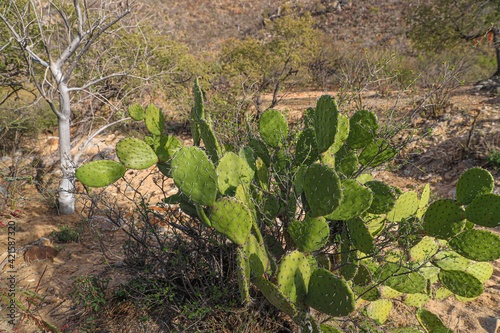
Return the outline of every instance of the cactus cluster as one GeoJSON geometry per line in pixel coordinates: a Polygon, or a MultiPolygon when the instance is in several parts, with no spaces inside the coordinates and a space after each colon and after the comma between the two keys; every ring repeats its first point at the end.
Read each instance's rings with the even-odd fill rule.
{"type": "Polygon", "coordinates": [[[203,96],[198,80],[194,82],[194,103],[190,118],[194,146],[182,147],[181,141],[164,133],[163,114],[151,104],[144,110],[138,105],[130,106],[129,113],[134,120],[144,122],[150,134],[145,140],[127,138],[117,144],[118,161],[98,161],[83,165],[77,171],[77,178],[87,186],[96,187],[111,184],[123,176],[127,168],[142,169],[156,164],[165,176],[172,178],[179,191],[176,202],[191,216],[195,216],[208,228],[214,228],[236,246],[240,293],[243,304],[249,304],[252,294],[250,286],[254,285],[270,303],[288,315],[307,332],[338,332],[338,328],[318,323],[310,309],[335,317],[347,316],[357,308],[380,325],[389,319],[394,299],[403,300],[409,306],[419,308],[415,314],[425,330],[438,330],[444,327],[440,319],[420,308],[431,299],[440,299],[454,295],[459,299],[466,300],[479,296],[492,273],[490,261],[500,258],[500,237],[482,227],[500,227],[500,195],[493,194],[494,182],[488,171],[478,168],[467,170],[457,182],[457,199],[438,200],[429,205],[430,187],[425,186],[420,195],[414,190],[405,193],[362,172],[390,160],[397,153],[389,138],[380,133],[376,115],[368,110],[360,110],[350,117],[340,112],[335,100],[329,96],[320,97],[315,108],[309,108],[304,115],[303,127],[298,133],[292,132],[284,115],[277,110],[268,110],[261,115],[257,133],[253,133],[246,147],[230,147],[219,143],[203,103],[203,96]]]}

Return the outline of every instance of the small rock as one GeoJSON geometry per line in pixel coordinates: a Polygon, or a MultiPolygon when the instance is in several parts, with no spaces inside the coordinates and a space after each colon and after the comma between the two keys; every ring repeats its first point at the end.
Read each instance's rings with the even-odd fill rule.
{"type": "Polygon", "coordinates": [[[26,263],[29,263],[34,260],[43,260],[48,259],[53,260],[58,254],[58,250],[52,247],[44,245],[34,245],[24,252],[24,259],[26,263]]]}

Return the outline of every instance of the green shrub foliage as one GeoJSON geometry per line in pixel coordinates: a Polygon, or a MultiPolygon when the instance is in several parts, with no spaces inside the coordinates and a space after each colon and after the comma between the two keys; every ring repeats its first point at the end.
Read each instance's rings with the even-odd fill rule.
{"type": "MultiPolygon", "coordinates": [[[[496,234],[475,225],[490,227],[499,226],[499,209],[491,209],[500,197],[493,192],[493,177],[484,169],[466,172],[457,184],[459,200],[448,199],[432,202],[428,210],[429,186],[424,187],[421,196],[416,192],[405,192],[372,178],[366,170],[392,158],[397,152],[390,139],[379,134],[376,116],[369,111],[361,110],[350,117],[339,110],[334,99],[327,96],[320,97],[316,108],[309,108],[301,130],[297,134],[288,128],[285,117],[275,110],[266,111],[260,119],[259,132],[252,134],[247,147],[231,147],[221,144],[213,130],[196,80],[194,89],[195,101],[191,119],[195,147],[181,147],[180,141],[163,133],[166,127],[157,122],[163,118],[152,105],[144,112],[136,105],[133,109],[135,121],[144,121],[151,135],[140,145],[137,138],[119,146],[123,169],[118,162],[98,161],[81,166],[77,172],[78,179],[87,186],[105,186],[124,174],[125,167],[147,167],[154,161],[165,176],[172,177],[180,193],[180,207],[188,207],[191,216],[195,207],[197,217],[206,228],[214,228],[237,246],[238,279],[243,304],[251,303],[250,286],[254,285],[270,303],[288,315],[307,332],[328,331],[328,326],[319,324],[310,308],[332,317],[349,316],[357,307],[357,301],[362,299],[363,313],[380,325],[389,319],[393,301],[398,299],[410,306],[421,306],[432,298],[440,299],[444,289],[462,299],[480,296],[484,289],[483,284],[489,278],[487,262],[500,258],[500,252],[492,248],[473,245],[499,244],[500,239],[496,234]],[[151,156],[153,151],[162,155],[156,159],[151,156]],[[384,145],[371,146],[383,140],[384,145]],[[97,182],[96,174],[104,180],[97,182]]],[[[421,310],[416,313],[426,330],[430,325],[421,310]]]]}

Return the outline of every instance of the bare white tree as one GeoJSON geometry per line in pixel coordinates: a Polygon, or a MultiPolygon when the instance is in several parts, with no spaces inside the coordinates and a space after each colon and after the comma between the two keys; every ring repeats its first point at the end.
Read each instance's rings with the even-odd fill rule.
{"type": "MultiPolygon", "coordinates": [[[[5,0],[4,9],[0,14],[0,24],[3,22],[23,54],[28,66],[28,73],[41,96],[49,105],[58,118],[60,167],[63,175],[59,186],[58,195],[59,210],[61,214],[73,214],[75,210],[75,198],[74,193],[75,171],[80,153],[72,157],[71,142],[72,97],[81,92],[89,92],[92,87],[114,78],[126,76],[128,69],[121,69],[119,60],[103,57],[98,52],[94,52],[99,42],[113,38],[118,32],[124,19],[131,11],[131,3],[127,0],[116,1],[108,0],[98,0],[91,2],[84,0],[5,0]],[[89,63],[93,64],[94,68],[87,68],[89,63]],[[92,56],[91,62],[85,59],[92,56]],[[108,66],[111,62],[116,66],[108,66]]],[[[101,48],[102,52],[106,52],[105,48],[101,48]]]]}

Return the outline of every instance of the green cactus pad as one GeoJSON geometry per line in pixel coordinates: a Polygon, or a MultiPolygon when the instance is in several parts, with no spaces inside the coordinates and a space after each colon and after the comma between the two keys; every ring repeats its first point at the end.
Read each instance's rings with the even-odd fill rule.
{"type": "Polygon", "coordinates": [[[428,204],[430,197],[430,185],[426,184],[422,192],[419,204],[419,207],[416,213],[416,217],[419,218],[419,219],[423,217],[427,209],[428,204]]]}
{"type": "Polygon", "coordinates": [[[359,264],[357,272],[355,276],[352,280],[353,284],[363,287],[368,286],[372,281],[372,275],[370,271],[366,265],[362,264],[359,264]]]}
{"type": "Polygon", "coordinates": [[[459,206],[458,206],[454,200],[446,199],[434,201],[428,208],[424,216],[423,227],[425,232],[430,236],[442,239],[447,239],[456,235],[465,227],[465,211],[459,206]]]}
{"type": "Polygon", "coordinates": [[[203,142],[205,146],[206,151],[208,155],[214,164],[216,164],[222,155],[222,150],[216,137],[209,123],[202,118],[199,122],[200,135],[203,142]]]}
{"type": "Polygon", "coordinates": [[[475,198],[472,203],[468,205],[465,212],[468,220],[478,225],[485,227],[495,228],[500,226],[500,195],[496,194],[483,194],[475,198]]]}
{"type": "Polygon", "coordinates": [[[446,327],[443,323],[440,318],[431,312],[422,308],[421,308],[417,310],[415,314],[417,319],[422,327],[427,331],[425,332],[430,332],[436,329],[443,328],[447,329],[446,328],[446,327]]]}
{"type": "Polygon", "coordinates": [[[242,304],[250,304],[250,267],[248,261],[247,255],[241,247],[237,247],[237,267],[238,283],[242,304]]]}
{"type": "Polygon", "coordinates": [[[241,158],[236,154],[232,152],[227,152],[220,160],[216,169],[218,186],[220,192],[225,195],[232,195],[236,189],[237,186],[241,184],[248,186],[254,177],[254,172],[245,160],[241,158]]]}
{"type": "Polygon", "coordinates": [[[409,252],[412,260],[418,262],[423,262],[427,260],[437,253],[439,246],[432,237],[425,236],[425,237],[421,239],[419,243],[412,247],[409,252]]]}
{"type": "Polygon", "coordinates": [[[339,114],[338,119],[337,129],[334,141],[332,145],[330,146],[328,150],[333,153],[337,153],[340,149],[345,143],[346,139],[348,138],[350,126],[349,121],[349,117],[345,115],[339,114]]]}
{"type": "Polygon", "coordinates": [[[338,109],[336,101],[331,96],[323,95],[318,100],[314,115],[314,127],[316,135],[318,152],[321,153],[325,152],[333,143],[337,132],[338,114],[338,109]]]}
{"type": "Polygon", "coordinates": [[[336,161],[335,160],[335,154],[331,153],[331,152],[329,149],[321,154],[319,159],[321,163],[333,169],[335,168],[336,161]]]}
{"type": "Polygon", "coordinates": [[[395,156],[397,152],[390,144],[387,140],[383,139],[379,139],[373,141],[366,146],[363,150],[359,156],[359,163],[363,165],[363,166],[376,167],[389,160],[395,156]]]}
{"type": "Polygon", "coordinates": [[[340,271],[345,280],[351,280],[356,275],[358,268],[357,253],[358,251],[351,248],[349,244],[345,242],[341,242],[341,264],[340,271]]]}
{"type": "Polygon", "coordinates": [[[370,233],[367,226],[361,218],[358,217],[347,221],[347,226],[350,238],[353,244],[356,248],[364,253],[368,254],[373,252],[374,248],[374,241],[373,237],[370,233]]]}
{"type": "Polygon", "coordinates": [[[461,205],[467,205],[471,203],[477,196],[484,194],[492,193],[495,185],[493,177],[490,172],[482,168],[476,167],[477,168],[472,168],[466,171],[461,175],[457,184],[456,193],[456,198],[457,202],[461,205]]]}
{"type": "Polygon", "coordinates": [[[352,179],[348,179],[341,182],[342,191],[342,200],[339,206],[334,211],[334,212],[326,216],[327,219],[334,220],[346,220],[354,218],[360,215],[369,208],[372,203],[373,197],[371,190],[352,179]]]}
{"type": "Polygon", "coordinates": [[[464,257],[453,251],[443,251],[437,253],[432,261],[434,265],[444,270],[464,270],[468,267],[471,262],[472,261],[464,257]]]}
{"type": "Polygon", "coordinates": [[[441,283],[445,287],[457,295],[468,298],[480,296],[484,290],[483,284],[477,278],[470,274],[466,272],[457,270],[441,270],[438,276],[441,283]]]}
{"type": "Polygon", "coordinates": [[[298,312],[296,306],[279,290],[277,286],[260,276],[256,276],[253,281],[252,281],[262,293],[269,302],[281,311],[287,314],[293,318],[297,316],[298,312]]]}
{"type": "Polygon", "coordinates": [[[159,161],[165,163],[169,163],[176,151],[182,148],[182,143],[179,139],[174,136],[168,135],[162,135],[154,138],[151,138],[153,142],[150,145],[153,149],[158,157],[159,161]]]}
{"type": "Polygon", "coordinates": [[[314,129],[308,128],[299,134],[297,143],[296,147],[296,151],[294,163],[297,165],[310,165],[319,158],[314,129]]]}
{"type": "Polygon", "coordinates": [[[386,286],[381,286],[380,289],[381,296],[386,299],[393,299],[401,297],[404,294],[390,287],[386,286]]]}
{"type": "Polygon", "coordinates": [[[251,138],[249,142],[249,145],[253,150],[256,156],[260,158],[264,163],[266,166],[270,166],[271,162],[271,156],[267,146],[263,141],[255,138],[251,138]]]}
{"type": "Polygon", "coordinates": [[[311,271],[309,262],[305,255],[298,251],[294,251],[287,254],[281,261],[279,269],[278,268],[277,279],[278,289],[282,292],[284,296],[291,300],[295,304],[305,301],[311,275],[311,271]]]}
{"type": "Polygon", "coordinates": [[[354,149],[358,149],[366,147],[370,143],[374,140],[378,126],[377,122],[377,118],[375,114],[366,110],[360,110],[353,115],[350,120],[350,129],[348,137],[346,142],[348,146],[354,149]]]}
{"type": "Polygon", "coordinates": [[[305,172],[307,171],[307,167],[305,166],[300,166],[297,170],[296,174],[294,176],[294,192],[297,197],[300,197],[304,189],[303,184],[305,172]]]}
{"type": "Polygon", "coordinates": [[[244,246],[245,252],[248,258],[248,260],[251,270],[252,274],[259,276],[263,274],[268,270],[269,264],[269,259],[263,244],[260,244],[254,235],[250,234],[244,246]]]}
{"type": "Polygon", "coordinates": [[[218,231],[226,236],[235,243],[242,246],[246,241],[252,225],[252,214],[246,205],[241,201],[232,197],[224,197],[217,200],[212,207],[210,218],[213,227],[218,231]]]}
{"type": "Polygon", "coordinates": [[[252,148],[248,146],[247,146],[240,148],[238,155],[247,165],[253,172],[255,175],[256,169],[256,164],[255,166],[256,160],[256,155],[252,148]]]}
{"type": "Polygon", "coordinates": [[[191,132],[193,140],[195,146],[199,146],[201,141],[201,137],[199,123],[200,120],[205,119],[204,104],[203,97],[203,93],[199,84],[198,77],[194,81],[193,90],[194,100],[194,104],[191,110],[190,119],[191,132]]]}
{"type": "Polygon", "coordinates": [[[458,253],[467,258],[478,261],[493,261],[500,258],[500,237],[496,234],[486,230],[471,229],[463,232],[457,235],[453,238],[449,240],[450,247],[458,253]]]}
{"type": "Polygon", "coordinates": [[[99,161],[94,161],[81,165],[76,171],[76,178],[82,183],[87,186],[92,187],[104,187],[109,185],[113,183],[125,175],[126,169],[122,164],[114,161],[106,160],[97,160],[99,161]]]}
{"type": "Polygon", "coordinates": [[[406,305],[419,308],[424,306],[426,304],[432,299],[429,295],[422,293],[416,293],[414,294],[410,294],[406,295],[404,302],[406,305]]]}
{"type": "Polygon", "coordinates": [[[398,263],[388,263],[380,267],[374,275],[375,280],[380,282],[385,285],[400,292],[409,294],[426,292],[425,291],[427,284],[426,279],[422,275],[417,272],[412,272],[408,269],[399,265],[398,263]]]}
{"type": "Polygon", "coordinates": [[[392,211],[387,214],[387,219],[392,222],[398,222],[413,215],[417,211],[419,203],[418,196],[416,192],[410,191],[404,193],[400,195],[396,202],[392,211]]]}
{"type": "Polygon", "coordinates": [[[358,297],[358,299],[362,299],[363,300],[372,302],[380,299],[381,297],[380,291],[378,289],[376,285],[372,284],[369,284],[371,285],[360,287],[362,286],[353,285],[352,288],[354,292],[358,297]]]}
{"type": "Polygon", "coordinates": [[[158,162],[158,158],[156,154],[150,146],[144,141],[139,139],[133,138],[125,138],[116,143],[116,152],[118,157],[125,167],[139,170],[148,168],[158,162]]]}
{"type": "Polygon", "coordinates": [[[422,331],[416,328],[412,327],[401,327],[393,329],[392,329],[387,332],[389,333],[422,333],[422,331]]]}
{"type": "Polygon", "coordinates": [[[128,107],[128,112],[130,117],[135,121],[141,121],[145,118],[145,114],[144,110],[142,106],[136,103],[128,107]]]}
{"type": "Polygon", "coordinates": [[[315,109],[311,107],[310,107],[306,109],[303,114],[303,119],[304,127],[307,128],[309,127],[314,128],[315,116],[315,109]]]}
{"type": "Polygon", "coordinates": [[[165,127],[164,116],[161,110],[151,103],[145,110],[145,119],[144,117],[146,127],[151,134],[156,135],[161,135],[165,127]]]}
{"type": "Polygon", "coordinates": [[[385,228],[385,226],[386,220],[384,215],[365,214],[363,218],[364,221],[371,235],[374,237],[378,236],[385,228]]]}
{"type": "Polygon", "coordinates": [[[313,308],[326,314],[337,317],[347,315],[355,309],[355,301],[354,294],[344,279],[340,279],[334,276],[330,271],[320,268],[313,272],[310,279],[306,303],[313,308]]]}
{"type": "Polygon", "coordinates": [[[342,174],[348,177],[353,175],[357,171],[359,167],[358,158],[356,153],[354,150],[350,150],[347,146],[343,146],[338,151],[335,156],[335,165],[336,169],[342,174]]]}
{"type": "Polygon", "coordinates": [[[217,193],[217,177],[215,167],[204,152],[198,147],[184,147],[177,151],[174,156],[171,163],[172,167],[172,176],[175,183],[189,199],[199,204],[209,206],[214,205],[217,193]]]}
{"type": "Polygon", "coordinates": [[[261,117],[259,121],[259,131],[262,138],[269,146],[276,148],[280,147],[283,143],[288,134],[288,124],[286,119],[282,113],[276,110],[271,109],[264,112],[261,117]]]}
{"type": "Polygon", "coordinates": [[[387,320],[393,305],[391,300],[381,299],[370,303],[366,308],[366,312],[368,317],[373,320],[380,325],[384,324],[387,320]]]}
{"type": "Polygon", "coordinates": [[[311,218],[313,217],[306,217],[304,221],[294,220],[289,226],[288,231],[292,239],[300,250],[307,253],[319,250],[324,246],[325,246],[329,238],[330,230],[329,226],[324,217],[311,218]]]}
{"type": "Polygon", "coordinates": [[[437,280],[437,276],[440,270],[439,268],[434,266],[429,263],[426,263],[425,266],[422,267],[417,271],[428,280],[430,280],[436,282],[437,280]]]}
{"type": "Polygon", "coordinates": [[[369,181],[364,184],[373,192],[373,200],[367,212],[374,214],[385,214],[389,212],[394,208],[396,202],[396,198],[393,188],[384,183],[379,181],[369,181]]]}
{"type": "Polygon", "coordinates": [[[306,170],[303,183],[305,195],[312,212],[311,216],[323,216],[332,213],[339,205],[342,199],[341,184],[340,180],[334,170],[326,166],[318,164],[312,164],[306,170]]]}
{"type": "Polygon", "coordinates": [[[255,164],[256,169],[255,172],[255,177],[258,185],[261,190],[268,191],[269,189],[269,173],[268,169],[266,165],[260,157],[257,157],[255,164]]]}
{"type": "Polygon", "coordinates": [[[449,297],[449,296],[453,295],[453,291],[452,293],[449,289],[442,287],[441,287],[437,289],[434,296],[434,299],[439,300],[443,300],[449,297]]]}
{"type": "Polygon", "coordinates": [[[477,278],[481,283],[484,283],[490,279],[493,274],[494,270],[493,265],[487,262],[477,262],[479,263],[470,264],[465,271],[470,274],[477,278]]]}

